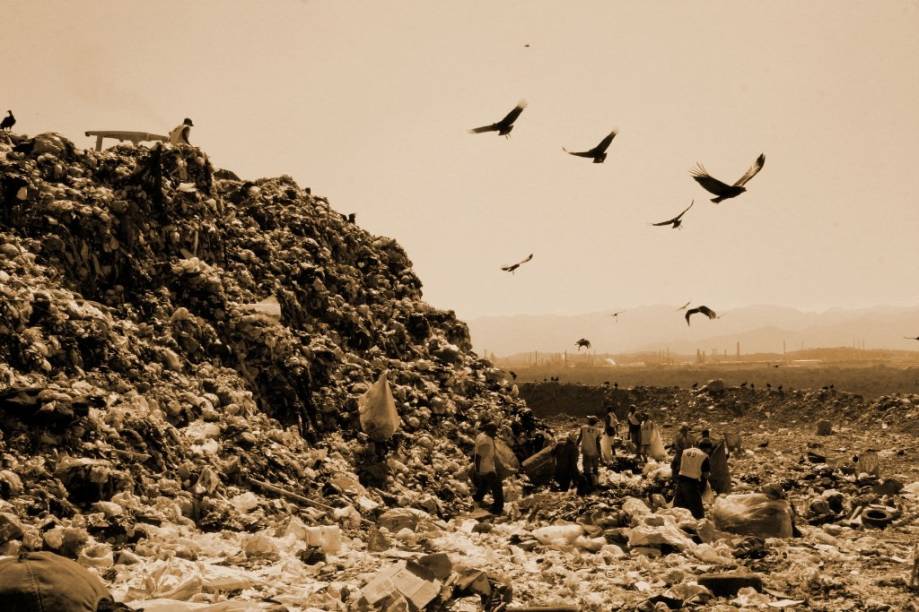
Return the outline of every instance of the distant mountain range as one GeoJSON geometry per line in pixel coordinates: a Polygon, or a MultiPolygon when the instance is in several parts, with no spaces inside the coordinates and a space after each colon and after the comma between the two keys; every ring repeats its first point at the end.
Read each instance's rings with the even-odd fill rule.
{"type": "Polygon", "coordinates": [[[595,353],[621,353],[669,349],[672,353],[693,355],[697,349],[735,354],[738,341],[742,353],[783,353],[783,346],[789,351],[805,348],[846,346],[850,347],[919,350],[919,341],[903,338],[919,336],[919,306],[905,307],[880,306],[862,309],[832,309],[822,312],[807,312],[788,307],[761,305],[745,307],[719,312],[721,318],[710,320],[701,315],[693,315],[691,327],[686,325],[683,311],[677,311],[675,306],[653,305],[626,310],[614,320],[609,311],[576,315],[521,315],[482,317],[468,321],[475,349],[503,356],[531,351],[550,352],[576,352],[575,341],[582,337],[589,339],[595,353]]]}

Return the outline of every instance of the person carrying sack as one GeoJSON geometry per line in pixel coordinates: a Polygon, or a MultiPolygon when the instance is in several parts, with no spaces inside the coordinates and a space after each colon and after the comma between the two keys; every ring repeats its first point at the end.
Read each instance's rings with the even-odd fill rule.
{"type": "Polygon", "coordinates": [[[476,489],[472,499],[481,506],[487,491],[491,493],[493,502],[488,510],[494,514],[501,514],[503,510],[504,499],[503,490],[503,483],[498,472],[498,458],[496,449],[495,438],[497,434],[497,425],[490,421],[485,421],[481,426],[481,431],[476,438],[473,458],[476,489]]]}
{"type": "Polygon", "coordinates": [[[629,438],[634,447],[636,453],[639,451],[641,442],[641,423],[640,416],[637,410],[637,406],[633,404],[629,406],[629,411],[627,415],[627,419],[629,432],[629,438]]]}
{"type": "Polygon", "coordinates": [[[698,447],[691,447],[683,451],[680,464],[680,472],[678,477],[676,490],[673,502],[673,507],[682,507],[688,509],[696,519],[704,518],[703,495],[707,484],[707,480],[710,470],[708,455],[698,447]]]}
{"type": "Polygon", "coordinates": [[[583,473],[588,488],[598,485],[598,475],[600,452],[600,431],[597,425],[599,421],[595,416],[592,415],[587,418],[587,424],[582,426],[580,432],[578,439],[581,448],[583,473]]]}

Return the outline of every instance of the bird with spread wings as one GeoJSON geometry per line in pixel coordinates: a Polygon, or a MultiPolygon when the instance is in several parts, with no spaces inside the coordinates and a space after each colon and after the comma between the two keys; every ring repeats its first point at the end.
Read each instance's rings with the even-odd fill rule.
{"type": "Polygon", "coordinates": [[[676,216],[669,220],[657,223],[651,224],[654,226],[661,226],[672,225],[672,229],[678,229],[682,224],[681,218],[692,208],[694,204],[694,199],[689,206],[676,216]]]}
{"type": "Polygon", "coordinates": [[[510,265],[502,266],[500,269],[503,271],[513,273],[524,264],[532,260],[534,255],[531,253],[524,259],[516,263],[510,265]]]}
{"type": "Polygon", "coordinates": [[[685,315],[685,319],[689,327],[690,323],[690,318],[693,314],[700,313],[705,315],[710,319],[714,319],[718,317],[717,313],[715,311],[704,305],[698,307],[692,308],[686,311],[685,315]]]}
{"type": "Polygon", "coordinates": [[[591,347],[591,344],[589,340],[585,338],[582,338],[577,341],[576,341],[575,345],[579,348],[578,349],[579,352],[581,348],[586,348],[588,351],[591,347]]]}
{"type": "Polygon", "coordinates": [[[571,155],[580,157],[591,158],[594,163],[603,163],[607,157],[606,151],[617,134],[617,131],[613,130],[598,144],[593,148],[587,151],[577,152],[569,151],[563,147],[563,151],[571,155]]]}
{"type": "Polygon", "coordinates": [[[738,179],[733,185],[728,185],[710,175],[705,169],[703,165],[699,163],[697,168],[690,171],[691,176],[705,189],[718,197],[711,199],[711,202],[718,203],[724,200],[738,196],[746,191],[744,185],[748,182],[763,168],[765,161],[765,155],[761,153],[754,163],[743,176],[738,179]]]}
{"type": "Polygon", "coordinates": [[[470,133],[483,133],[493,131],[497,131],[499,135],[503,135],[508,137],[514,126],[514,123],[526,107],[527,104],[525,100],[521,100],[504,118],[497,122],[492,124],[475,128],[469,130],[470,133]]]}

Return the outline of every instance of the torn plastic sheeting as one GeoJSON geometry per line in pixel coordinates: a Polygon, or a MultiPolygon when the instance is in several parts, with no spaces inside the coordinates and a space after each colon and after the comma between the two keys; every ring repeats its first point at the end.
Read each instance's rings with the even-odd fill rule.
{"type": "Polygon", "coordinates": [[[396,594],[403,596],[417,608],[422,609],[439,594],[441,587],[441,582],[435,578],[431,572],[419,564],[409,561],[404,561],[385,568],[376,574],[372,580],[361,589],[362,596],[370,605],[374,605],[396,594]]]}
{"type": "Polygon", "coordinates": [[[579,536],[583,536],[584,530],[582,526],[577,524],[569,524],[565,525],[552,525],[535,529],[532,534],[541,544],[561,546],[573,544],[579,536]]]}
{"type": "Polygon", "coordinates": [[[659,546],[666,544],[674,547],[682,551],[690,549],[695,545],[691,538],[670,522],[666,522],[662,525],[650,525],[644,524],[629,529],[629,547],[659,546]]]}

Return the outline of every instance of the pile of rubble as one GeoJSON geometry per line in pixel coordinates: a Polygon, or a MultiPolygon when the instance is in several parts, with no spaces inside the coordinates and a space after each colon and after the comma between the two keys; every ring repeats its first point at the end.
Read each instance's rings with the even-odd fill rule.
{"type": "Polygon", "coordinates": [[[81,150],[57,134],[44,134],[31,138],[13,135],[0,143],[0,488],[5,529],[0,532],[2,552],[44,548],[75,556],[103,549],[102,562],[146,537],[149,525],[186,525],[202,531],[260,529],[270,519],[310,505],[326,521],[334,510],[362,519],[388,507],[415,507],[442,517],[469,508],[467,470],[476,422],[487,417],[502,423],[502,437],[518,452],[537,442],[545,430],[515,395],[509,376],[473,354],[466,324],[422,301],[421,286],[403,249],[392,239],[372,236],[286,177],[250,182],[212,167],[205,154],[193,147],[115,147],[105,151],[81,150]],[[384,371],[399,410],[402,430],[386,444],[375,444],[360,431],[358,400],[384,371]],[[257,519],[249,509],[255,490],[264,509],[257,519]]]}

